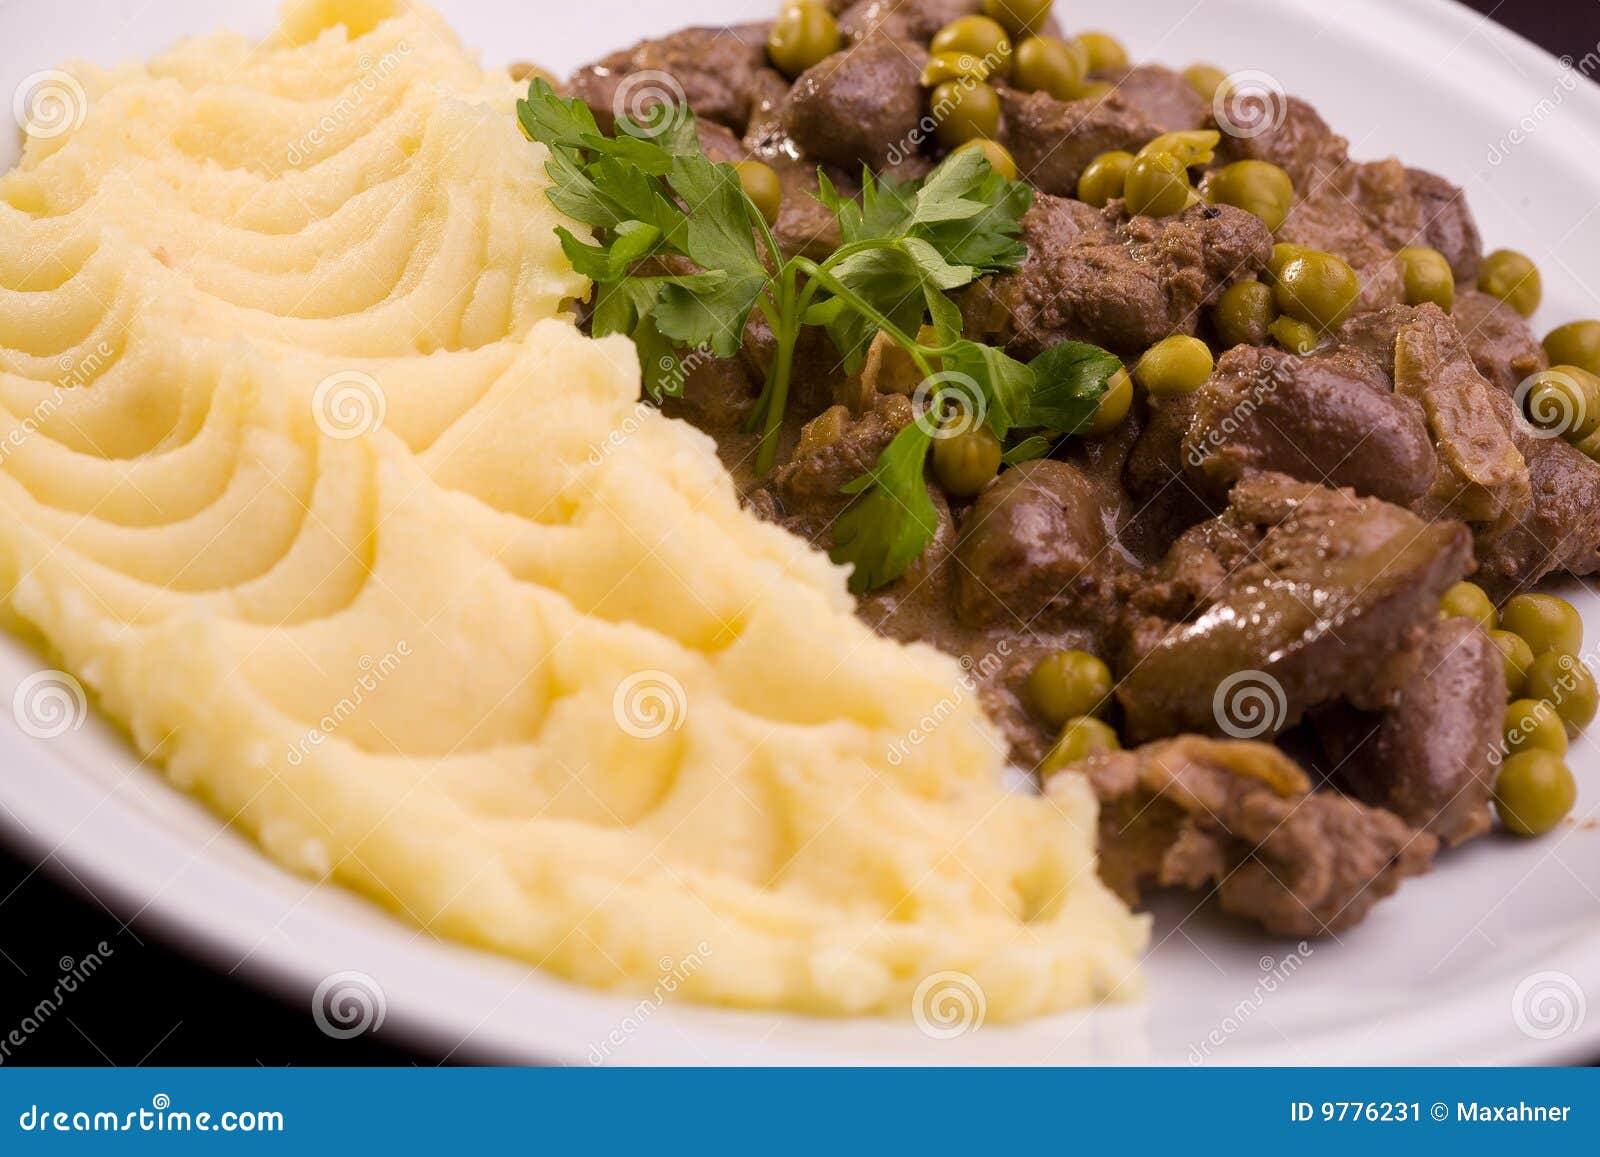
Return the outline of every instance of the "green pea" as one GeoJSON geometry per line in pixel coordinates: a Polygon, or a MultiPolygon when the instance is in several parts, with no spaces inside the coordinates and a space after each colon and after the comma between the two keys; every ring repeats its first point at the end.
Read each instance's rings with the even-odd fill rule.
{"type": "Polygon", "coordinates": [[[1095,718],[1083,717],[1070,720],[1064,726],[1056,743],[1040,767],[1041,778],[1046,778],[1094,755],[1120,750],[1120,743],[1116,733],[1110,726],[1095,718]]]}
{"type": "Polygon", "coordinates": [[[1494,629],[1489,632],[1491,639],[1502,654],[1508,694],[1511,699],[1520,698],[1524,693],[1527,670],[1532,664],[1534,656],[1530,647],[1519,635],[1506,630],[1494,629]]]}
{"type": "Polygon", "coordinates": [[[1503,249],[1487,255],[1481,265],[1478,280],[1478,289],[1503,301],[1524,317],[1531,316],[1536,310],[1542,297],[1542,280],[1538,269],[1528,257],[1515,251],[1503,249]]]}
{"type": "Polygon", "coordinates": [[[1224,345],[1231,347],[1239,345],[1263,346],[1270,338],[1270,326],[1278,316],[1272,288],[1258,281],[1241,281],[1224,291],[1213,310],[1212,317],[1213,326],[1224,345]]]}
{"type": "Polygon", "coordinates": [[[1309,356],[1320,344],[1321,338],[1316,328],[1297,319],[1285,316],[1279,316],[1269,325],[1269,331],[1274,339],[1285,349],[1300,356],[1309,356]]]}
{"type": "Polygon", "coordinates": [[[1120,369],[1109,379],[1107,388],[1099,400],[1095,415],[1081,433],[1087,436],[1105,434],[1119,426],[1128,415],[1133,397],[1133,386],[1131,378],[1126,369],[1120,369]]]}
{"type": "Polygon", "coordinates": [[[1050,37],[1030,37],[1017,45],[1013,80],[1017,88],[1032,92],[1045,92],[1056,99],[1064,101],[1076,99],[1083,85],[1085,78],[1080,62],[1063,41],[1050,37]]]}
{"type": "Polygon", "coordinates": [[[1523,837],[1534,837],[1550,831],[1570,813],[1576,801],[1577,789],[1572,772],[1558,756],[1546,751],[1529,751],[1508,758],[1502,765],[1495,781],[1495,806],[1503,825],[1510,831],[1523,837]]]}
{"type": "Polygon", "coordinates": [[[984,0],[983,8],[986,15],[1000,24],[1012,35],[1035,34],[1047,22],[1052,6],[1052,0],[984,0]]]}
{"type": "Polygon", "coordinates": [[[1592,460],[1600,462],[1600,427],[1572,443],[1573,446],[1592,460]]]}
{"type": "Polygon", "coordinates": [[[760,161],[746,160],[733,164],[744,190],[769,225],[776,222],[781,207],[782,187],[779,177],[771,167],[760,161]]]}
{"type": "Polygon", "coordinates": [[[1440,604],[1443,617],[1464,617],[1473,619],[1481,624],[1485,629],[1492,630],[1498,625],[1498,616],[1493,603],[1480,586],[1468,581],[1461,581],[1453,585],[1444,592],[1440,604]]]}
{"type": "Polygon", "coordinates": [[[1419,305],[1425,302],[1432,302],[1446,312],[1452,311],[1454,299],[1454,276],[1448,261],[1435,249],[1419,246],[1409,246],[1398,250],[1397,256],[1401,264],[1406,302],[1410,305],[1419,305]]]}
{"type": "Polygon", "coordinates": [[[1600,704],[1600,693],[1593,676],[1576,656],[1553,651],[1548,651],[1537,655],[1528,670],[1526,681],[1526,695],[1548,701],[1562,720],[1569,734],[1576,734],[1593,719],[1600,704]]]}
{"type": "Polygon", "coordinates": [[[1223,70],[1207,64],[1194,64],[1183,70],[1182,75],[1198,95],[1208,102],[1214,101],[1217,93],[1225,82],[1227,75],[1223,70]]]}
{"type": "Polygon", "coordinates": [[[1079,32],[1077,38],[1087,56],[1087,72],[1098,73],[1129,67],[1130,59],[1125,47],[1114,37],[1099,31],[1079,32]]]}
{"type": "Polygon", "coordinates": [[[957,497],[972,497],[979,493],[999,472],[1003,450],[1000,440],[986,427],[980,426],[961,433],[935,439],[932,450],[934,475],[944,489],[957,497]]]}
{"type": "Polygon", "coordinates": [[[983,153],[993,170],[1009,181],[1015,181],[1018,177],[1018,169],[1013,155],[1000,143],[988,138],[980,138],[964,143],[952,151],[958,153],[971,149],[976,149],[983,153]]]}
{"type": "Polygon", "coordinates": [[[971,140],[996,136],[1000,116],[1000,102],[995,89],[986,84],[973,85],[960,82],[947,82],[936,87],[931,93],[931,106],[937,122],[936,134],[947,148],[954,148],[971,140]]]}
{"type": "Polygon", "coordinates": [[[1302,250],[1285,260],[1276,273],[1274,288],[1275,300],[1282,313],[1324,331],[1336,329],[1348,316],[1359,299],[1362,288],[1355,272],[1346,262],[1331,254],[1310,250],[1302,250]]]}
{"type": "Polygon", "coordinates": [[[1024,692],[1030,707],[1052,728],[1061,728],[1074,717],[1100,715],[1109,705],[1114,684],[1107,664],[1093,655],[1081,650],[1057,651],[1038,662],[1025,683],[1024,692]]]}
{"type": "Polygon", "coordinates": [[[1553,330],[1544,338],[1543,346],[1552,365],[1570,364],[1580,367],[1591,374],[1600,375],[1600,320],[1581,320],[1568,323],[1553,330]]]}
{"type": "Polygon", "coordinates": [[[1525,414],[1530,423],[1540,428],[1553,431],[1570,441],[1577,442],[1600,429],[1600,380],[1576,365],[1557,365],[1533,375],[1523,401],[1525,414]]]}
{"type": "Polygon", "coordinates": [[[1133,371],[1134,379],[1153,397],[1177,397],[1192,394],[1202,386],[1211,375],[1214,365],[1211,352],[1204,342],[1192,337],[1177,335],[1167,338],[1148,349],[1137,362],[1133,371]]]}
{"type": "Polygon", "coordinates": [[[967,53],[953,52],[944,52],[931,55],[921,74],[920,80],[923,87],[932,88],[950,81],[968,81],[980,84],[988,79],[990,71],[982,60],[967,53]]]}
{"type": "Polygon", "coordinates": [[[969,15],[954,20],[935,34],[930,44],[930,51],[937,54],[946,52],[965,53],[984,61],[995,75],[1004,76],[1010,72],[1012,53],[1012,43],[1004,28],[992,18],[980,15],[969,15]]]}
{"type": "Polygon", "coordinates": [[[768,55],[775,66],[792,80],[839,50],[840,44],[836,21],[825,5],[815,0],[795,0],[784,5],[769,34],[767,46],[768,55]]]}
{"type": "Polygon", "coordinates": [[[1566,654],[1578,654],[1583,648],[1583,623],[1578,611],[1566,600],[1548,594],[1520,594],[1509,599],[1502,608],[1500,627],[1515,633],[1525,640],[1536,655],[1552,650],[1566,654]]]}
{"type": "Polygon", "coordinates": [[[1161,153],[1173,154],[1187,169],[1209,164],[1215,158],[1215,151],[1220,142],[1220,133],[1216,130],[1185,130],[1164,133],[1154,138],[1141,148],[1139,157],[1161,153]]]}
{"type": "Polygon", "coordinates": [[[1188,204],[1193,193],[1185,164],[1173,153],[1157,152],[1137,157],[1128,170],[1125,188],[1125,197],[1130,214],[1156,217],[1171,216],[1181,212],[1188,204]]]}
{"type": "Polygon", "coordinates": [[[1092,160],[1081,175],[1077,187],[1078,199],[1097,208],[1102,208],[1113,199],[1123,196],[1128,172],[1136,159],[1131,153],[1118,150],[1101,154],[1092,160]]]}
{"type": "Polygon", "coordinates": [[[1207,196],[1212,202],[1236,207],[1256,215],[1271,231],[1276,231],[1286,220],[1294,204],[1295,192],[1291,177],[1281,168],[1268,162],[1256,160],[1243,160],[1225,166],[1212,174],[1207,184],[1207,196]]]}
{"type": "Polygon", "coordinates": [[[1568,740],[1564,724],[1552,705],[1544,700],[1521,698],[1508,704],[1503,719],[1504,749],[1507,754],[1513,754],[1526,750],[1545,750],[1560,756],[1568,751],[1568,740]]]}

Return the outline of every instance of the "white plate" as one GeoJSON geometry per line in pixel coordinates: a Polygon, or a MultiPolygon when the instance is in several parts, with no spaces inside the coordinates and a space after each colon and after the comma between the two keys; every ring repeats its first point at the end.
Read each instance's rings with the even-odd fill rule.
{"type": "MultiPolygon", "coordinates": [[[[1478,841],[1387,901],[1356,931],[1304,950],[1251,934],[1173,896],[1162,903],[1148,970],[1150,1001],[932,1041],[907,1021],[826,1021],[645,1002],[576,988],[512,962],[431,939],[348,894],[290,877],[131,757],[115,735],[98,724],[45,744],[20,735],[0,711],[0,822],[14,841],[53,855],[118,910],[156,924],[221,967],[308,1001],[319,980],[348,969],[373,976],[386,996],[387,1027],[458,1058],[585,1062],[605,1053],[620,1063],[1317,1063],[1566,1061],[1600,1056],[1600,1006],[1584,1017],[1585,997],[1600,998],[1600,829],[1576,823],[1539,842],[1478,841]]],[[[1396,154],[1466,185],[1489,245],[1509,244],[1532,255],[1545,273],[1546,303],[1538,327],[1599,313],[1600,91],[1517,38],[1445,0],[1151,0],[1076,0],[1064,6],[1079,27],[1104,27],[1125,38],[1138,58],[1265,70],[1318,105],[1362,157],[1396,154]]],[[[531,5],[522,0],[440,0],[455,25],[494,62],[527,57],[562,71],[633,39],[683,23],[761,18],[774,6],[766,0],[705,0],[668,4],[611,0],[531,5]]],[[[155,51],[182,34],[210,29],[219,20],[212,0],[74,0],[69,4],[8,4],[0,12],[0,96],[24,76],[76,56],[107,60],[155,51]]],[[[1588,737],[1576,744],[1571,761],[1582,785],[1577,817],[1593,821],[1600,798],[1600,758],[1588,737]]],[[[9,639],[0,644],[0,696],[42,664],[9,639]]],[[[274,2],[235,0],[225,19],[253,34],[271,27],[274,2]]],[[[1600,639],[1600,598],[1573,585],[1592,634],[1600,639]]]]}

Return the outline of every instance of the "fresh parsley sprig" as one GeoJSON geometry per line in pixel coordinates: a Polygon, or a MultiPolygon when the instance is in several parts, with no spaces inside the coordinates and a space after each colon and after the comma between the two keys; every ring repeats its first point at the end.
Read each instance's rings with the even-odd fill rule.
{"type": "Polygon", "coordinates": [[[556,231],[573,268],[597,283],[590,325],[597,336],[623,332],[637,344],[649,392],[656,398],[682,387],[678,350],[706,349],[719,358],[737,354],[752,310],[760,310],[776,338],[776,351],[750,424],[760,435],[756,468],[763,474],[773,467],[802,327],[823,326],[853,373],[880,332],[900,346],[930,386],[924,412],[885,448],[871,473],[844,487],[856,500],[836,525],[834,559],[854,566],[851,585],[859,594],[894,580],[920,555],[936,531],[936,510],[925,477],[927,455],[949,403],[978,407],[996,437],[1033,430],[1008,450],[1009,462],[1048,452],[1052,436],[1076,431],[1090,420],[1118,360],[1096,347],[1066,342],[1025,365],[994,347],[963,339],[961,312],[947,294],[989,274],[1017,267],[1028,254],[1019,234],[1033,189],[995,173],[979,150],[958,151],[919,181],[864,174],[861,200],[842,196],[819,170],[820,199],[839,219],[843,244],[825,260],[785,256],[732,166],[712,163],[702,155],[693,116],[685,109],[659,105],[642,124],[619,117],[615,134],[604,134],[584,102],[560,97],[544,80],[534,79],[517,112],[526,136],[549,147],[550,199],[561,211],[595,231],[592,243],[561,227],[556,231]],[[936,339],[927,344],[916,337],[930,318],[936,339]]]}

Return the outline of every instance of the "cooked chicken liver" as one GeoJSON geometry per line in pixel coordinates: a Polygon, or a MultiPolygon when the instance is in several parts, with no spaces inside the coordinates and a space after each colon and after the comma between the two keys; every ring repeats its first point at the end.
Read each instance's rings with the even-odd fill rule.
{"type": "Polygon", "coordinates": [[[1101,876],[1133,903],[1145,886],[1168,886],[1215,890],[1224,910],[1255,920],[1273,934],[1320,937],[1357,923],[1377,901],[1393,893],[1405,878],[1428,872],[1436,844],[1435,836],[1414,830],[1392,813],[1331,793],[1312,793],[1305,773],[1281,751],[1267,744],[1186,736],[1091,758],[1067,774],[1086,774],[1101,800],[1101,876]]]}
{"type": "MultiPolygon", "coordinates": [[[[1555,573],[1600,574],[1600,466],[1562,439],[1541,437],[1518,415],[1512,394],[1547,361],[1526,320],[1474,286],[1483,243],[1460,187],[1394,159],[1361,162],[1308,102],[1287,97],[1279,120],[1252,136],[1223,131],[1213,167],[1252,158],[1283,167],[1298,196],[1276,233],[1245,211],[1200,200],[1170,217],[1133,216],[1120,199],[1099,210],[1074,199],[1085,166],[1108,150],[1138,151],[1163,132],[1216,126],[1217,110],[1172,69],[1143,64],[1101,72],[1110,94],[1067,102],[993,80],[1002,110],[998,135],[1035,195],[1022,224],[1027,256],[1016,270],[981,279],[956,295],[965,334],[1027,360],[1066,340],[1102,345],[1132,366],[1145,349],[1174,334],[1208,339],[1216,369],[1197,393],[1153,398],[1140,387],[1122,424],[1105,435],[1056,438],[1047,457],[1006,468],[976,498],[953,496],[926,478],[938,524],[931,544],[903,576],[860,600],[860,615],[882,634],[933,644],[970,662],[979,699],[1019,766],[1037,767],[1056,741],[1023,689],[1039,660],[1066,647],[1098,654],[1121,680],[1108,721],[1140,749],[1096,757],[1059,774],[1087,776],[1102,799],[1101,872],[1131,899],[1146,885],[1214,890],[1224,908],[1287,936],[1339,931],[1428,865],[1439,840],[1459,844],[1489,827],[1490,761],[1506,696],[1499,651],[1472,621],[1437,618],[1440,592],[1468,573],[1498,598],[1555,573]],[[1352,316],[1307,356],[1256,346],[1220,347],[1207,313],[1230,284],[1263,277],[1275,241],[1306,245],[1344,258],[1362,283],[1352,316]],[[1397,250],[1413,244],[1438,249],[1456,277],[1454,312],[1408,304],[1397,250]],[[1212,738],[1241,733],[1295,745],[1332,777],[1321,789],[1277,746],[1212,738]]],[[[952,20],[984,11],[982,0],[827,0],[846,48],[792,82],[766,61],[767,24],[689,29],[612,54],[569,82],[608,129],[623,80],[644,70],[667,73],[699,116],[702,148],[714,161],[762,160],[783,187],[773,235],[782,252],[825,259],[841,245],[839,219],[817,199],[820,171],[846,197],[860,196],[862,166],[908,180],[926,174],[942,155],[919,76],[933,35],[952,20]]],[[[757,478],[749,422],[777,343],[759,311],[748,322],[741,356],[719,359],[685,350],[685,388],[662,408],[711,432],[752,509],[826,549],[851,499],[840,487],[862,476],[915,413],[904,384],[880,375],[881,353],[852,375],[822,329],[801,327],[776,470],[757,478]]],[[[628,101],[641,114],[652,97],[642,90],[628,101]]]]}
{"type": "Polygon", "coordinates": [[[1091,161],[1105,151],[1136,151],[1162,131],[1131,103],[1114,92],[1104,98],[1060,101],[1043,92],[1027,93],[1004,87],[999,90],[1002,110],[1001,141],[1012,153],[1021,176],[1041,191],[1063,197],[1076,197],[1079,177],[1091,161]]]}
{"type": "Polygon", "coordinates": [[[757,76],[766,66],[766,41],[771,24],[754,23],[736,26],[686,28],[663,38],[643,41],[579,70],[568,82],[568,92],[588,104],[603,130],[612,131],[616,111],[639,117],[669,94],[661,84],[642,84],[634,91],[623,86],[627,77],[644,72],[662,72],[677,82],[694,113],[742,133],[749,117],[757,76]],[[626,107],[617,109],[620,88],[626,107]]]}
{"type": "Polygon", "coordinates": [[[1339,706],[1316,721],[1338,784],[1362,802],[1388,810],[1410,824],[1455,845],[1489,830],[1490,800],[1495,768],[1490,756],[1501,744],[1501,722],[1507,698],[1502,654],[1474,620],[1453,617],[1430,625],[1419,644],[1400,653],[1383,679],[1393,688],[1394,704],[1380,715],[1339,706]]]}
{"type": "Polygon", "coordinates": [[[1471,539],[1465,525],[1447,520],[1425,522],[1395,505],[1274,475],[1257,475],[1234,486],[1225,513],[1182,534],[1162,562],[1129,587],[1117,692],[1130,738],[1140,741],[1191,732],[1214,735],[1249,731],[1251,737],[1274,737],[1293,725],[1312,707],[1343,698],[1358,702],[1373,688],[1390,654],[1436,617],[1439,596],[1471,568],[1471,539]]]}
{"type": "Polygon", "coordinates": [[[924,91],[919,81],[926,54],[914,45],[907,45],[876,35],[826,59],[801,75],[791,90],[782,111],[783,125],[797,146],[811,158],[859,171],[861,164],[881,168],[918,149],[916,135],[924,115],[924,91]]]}
{"type": "Polygon", "coordinates": [[[1110,562],[1097,487],[1080,471],[1067,463],[1045,459],[1025,463],[1005,473],[976,500],[961,520],[961,532],[956,549],[957,571],[956,614],[961,621],[973,626],[1000,622],[1023,630],[1052,608],[1097,607],[1110,562]]]}
{"type": "Polygon", "coordinates": [[[1271,235],[1256,217],[1229,206],[1197,205],[1172,218],[1123,217],[1112,207],[1100,212],[1081,202],[1040,194],[1023,220],[1023,239],[1030,253],[1018,271],[985,279],[964,292],[961,301],[969,335],[1007,346],[1016,356],[1028,358],[1064,340],[1087,341],[1117,351],[1138,352],[1169,335],[1196,333],[1202,309],[1228,284],[1263,268],[1271,253],[1271,235]]]}
{"type": "Polygon", "coordinates": [[[1422,498],[1433,484],[1437,460],[1422,408],[1415,400],[1396,393],[1383,367],[1353,347],[1336,347],[1301,358],[1281,350],[1239,346],[1223,355],[1211,380],[1197,393],[1195,414],[1183,437],[1181,461],[1196,487],[1220,499],[1234,482],[1250,473],[1276,472],[1306,481],[1323,482],[1407,507],[1422,498]]]}

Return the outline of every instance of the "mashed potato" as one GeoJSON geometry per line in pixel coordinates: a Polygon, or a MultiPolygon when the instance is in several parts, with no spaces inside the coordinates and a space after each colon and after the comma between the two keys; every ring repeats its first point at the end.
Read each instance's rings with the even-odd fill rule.
{"type": "Polygon", "coordinates": [[[696,957],[679,990],[699,1000],[833,1012],[906,1011],[921,981],[946,969],[969,974],[998,1020],[1129,993],[1146,928],[1101,886],[1094,871],[1094,801],[1079,789],[1051,801],[1002,789],[1003,749],[947,656],[878,639],[853,617],[842,573],[799,541],[743,512],[707,438],[638,404],[639,370],[631,344],[583,338],[562,307],[587,289],[560,256],[539,148],[524,142],[511,115],[516,88],[502,72],[483,73],[436,16],[394,2],[291,4],[279,33],[261,45],[225,33],[187,42],[148,63],[70,69],[88,103],[73,131],[31,138],[21,167],[0,181],[0,585],[12,624],[41,638],[155,762],[294,870],[357,888],[433,932],[493,947],[598,986],[649,987],[668,961],[696,957]]]}

